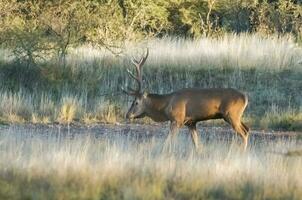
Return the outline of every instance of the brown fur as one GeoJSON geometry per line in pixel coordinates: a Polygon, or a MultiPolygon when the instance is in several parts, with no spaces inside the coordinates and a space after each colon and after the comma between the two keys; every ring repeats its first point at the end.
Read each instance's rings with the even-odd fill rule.
{"type": "Polygon", "coordinates": [[[227,88],[195,89],[182,89],[169,94],[162,95],[154,94],[145,94],[137,95],[136,99],[129,110],[127,114],[128,118],[137,118],[147,116],[157,122],[170,121],[171,123],[171,127],[170,134],[174,135],[178,128],[184,125],[188,127],[191,132],[192,140],[194,143],[195,147],[198,147],[198,137],[196,133],[196,122],[212,119],[223,119],[230,124],[237,133],[239,133],[243,140],[244,149],[246,148],[247,144],[249,128],[240,120],[248,102],[247,97],[242,93],[234,89],[227,88]]]}
{"type": "Polygon", "coordinates": [[[122,88],[122,89],[127,95],[136,96],[126,116],[128,118],[139,118],[147,116],[158,122],[169,121],[171,122],[170,133],[167,138],[173,138],[179,127],[185,125],[189,128],[194,145],[198,150],[198,136],[196,126],[196,122],[212,119],[217,119],[221,118],[230,124],[237,133],[239,133],[243,140],[244,149],[246,149],[249,129],[241,120],[242,115],[247,105],[248,101],[246,96],[237,90],[229,88],[203,89],[184,89],[176,91],[172,93],[163,95],[142,93],[142,67],[146,60],[149,54],[148,48],[146,54],[138,61],[132,58],[132,63],[134,64],[136,71],[136,76],[129,69],[128,72],[129,76],[137,82],[138,86],[137,90],[129,88],[130,92],[122,88]]]}

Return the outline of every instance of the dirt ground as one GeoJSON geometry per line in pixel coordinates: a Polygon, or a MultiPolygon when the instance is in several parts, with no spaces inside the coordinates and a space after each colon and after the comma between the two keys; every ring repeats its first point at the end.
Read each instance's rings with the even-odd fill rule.
{"type": "MultiPolygon", "coordinates": [[[[69,126],[56,124],[48,125],[27,124],[25,125],[12,125],[0,126],[0,131],[3,131],[9,129],[28,131],[32,134],[47,134],[45,133],[68,135],[73,135],[89,133],[98,136],[114,135],[116,134],[124,136],[128,136],[138,138],[148,138],[152,137],[161,138],[165,138],[169,131],[169,123],[163,123],[161,124],[151,124],[153,125],[145,124],[97,124],[88,126],[79,124],[73,124],[69,126]]],[[[285,131],[263,130],[253,130],[253,128],[250,132],[250,140],[279,140],[277,139],[285,140],[302,140],[302,132],[285,131]]],[[[208,140],[214,138],[221,140],[225,140],[230,138],[237,137],[234,131],[231,127],[225,126],[206,126],[198,125],[198,131],[202,140],[208,140]]],[[[188,130],[185,126],[179,130],[179,135],[188,135],[188,130]]]]}

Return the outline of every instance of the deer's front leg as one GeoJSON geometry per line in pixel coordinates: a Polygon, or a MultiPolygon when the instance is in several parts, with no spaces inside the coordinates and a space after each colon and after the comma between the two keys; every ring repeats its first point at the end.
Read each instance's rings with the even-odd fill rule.
{"type": "Polygon", "coordinates": [[[170,123],[170,129],[167,137],[164,143],[163,150],[164,151],[170,153],[171,153],[171,148],[172,148],[175,136],[177,133],[179,129],[179,126],[177,122],[175,121],[174,121],[170,123]]]}
{"type": "Polygon", "coordinates": [[[191,136],[192,142],[194,145],[195,152],[197,155],[201,153],[202,152],[201,149],[202,151],[201,145],[199,141],[198,133],[197,130],[195,122],[194,124],[190,125],[189,128],[191,136]]]}

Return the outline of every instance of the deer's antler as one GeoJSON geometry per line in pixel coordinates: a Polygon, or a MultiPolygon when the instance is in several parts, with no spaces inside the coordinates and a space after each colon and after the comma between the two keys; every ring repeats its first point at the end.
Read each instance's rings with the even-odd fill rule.
{"type": "Polygon", "coordinates": [[[137,89],[128,88],[128,91],[123,88],[122,89],[126,94],[131,95],[137,95],[141,93],[142,91],[142,67],[147,59],[149,52],[148,47],[145,54],[138,62],[135,58],[130,59],[132,60],[131,61],[135,66],[136,71],[136,75],[135,75],[128,69],[127,68],[128,75],[136,81],[138,85],[137,89]]]}

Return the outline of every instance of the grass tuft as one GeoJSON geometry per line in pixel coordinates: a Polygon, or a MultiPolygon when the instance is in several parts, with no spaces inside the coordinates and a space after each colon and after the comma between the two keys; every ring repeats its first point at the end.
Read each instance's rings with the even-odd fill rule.
{"type": "Polygon", "coordinates": [[[282,110],[273,105],[273,107],[270,111],[265,114],[265,116],[260,119],[260,127],[266,129],[268,128],[285,130],[289,130],[293,131],[298,130],[302,130],[302,113],[301,111],[291,110],[293,109],[282,110]]]}
{"type": "Polygon", "coordinates": [[[77,106],[74,99],[66,98],[68,99],[64,99],[60,110],[58,118],[58,122],[62,124],[69,124],[74,120],[76,116],[77,106]]]}

